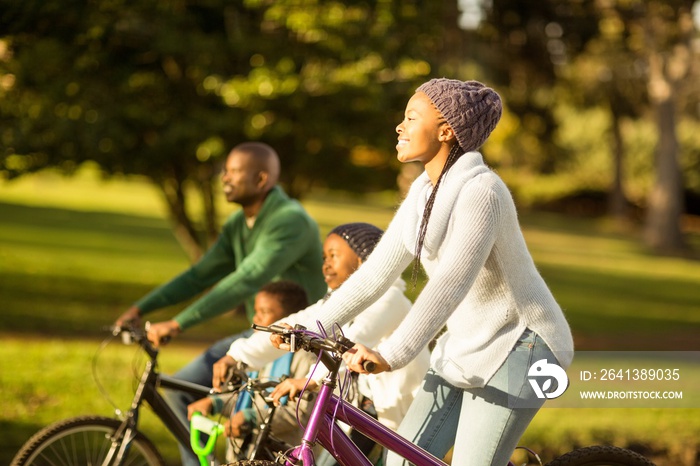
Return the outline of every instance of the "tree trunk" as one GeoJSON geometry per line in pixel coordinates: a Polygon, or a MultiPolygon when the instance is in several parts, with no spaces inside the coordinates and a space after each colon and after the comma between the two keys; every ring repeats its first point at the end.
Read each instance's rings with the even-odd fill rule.
{"type": "Polygon", "coordinates": [[[655,160],[656,180],[649,197],[644,236],[645,243],[650,247],[660,252],[672,253],[682,251],[685,246],[680,224],[681,216],[684,211],[682,189],[682,177],[678,159],[678,143],[675,128],[675,106],[670,95],[669,98],[655,104],[655,109],[659,133],[659,142],[656,152],[655,160]]]}
{"type": "Polygon", "coordinates": [[[203,248],[196,230],[186,211],[186,199],[183,187],[184,179],[176,174],[174,176],[165,178],[157,181],[168,207],[169,215],[171,221],[173,225],[173,230],[175,237],[193,264],[203,255],[203,248]]]}
{"type": "Polygon", "coordinates": [[[608,213],[614,218],[623,221],[627,219],[628,211],[628,201],[625,194],[623,181],[624,179],[624,143],[620,126],[620,120],[621,116],[612,108],[612,125],[613,147],[613,181],[611,189],[608,196],[608,213]]]}
{"type": "Polygon", "coordinates": [[[659,139],[655,155],[656,179],[648,200],[644,240],[646,245],[659,252],[666,253],[677,253],[686,248],[681,228],[681,219],[684,209],[682,174],[679,161],[679,145],[676,133],[676,101],[679,88],[688,77],[690,57],[690,40],[693,29],[688,8],[675,9],[676,16],[672,19],[665,14],[670,10],[664,9],[663,2],[651,2],[646,4],[647,10],[644,27],[648,53],[648,93],[656,119],[659,139]],[[668,31],[676,32],[675,36],[668,31]]]}
{"type": "Polygon", "coordinates": [[[213,187],[213,182],[215,170],[212,164],[202,164],[199,169],[198,185],[202,200],[204,211],[204,218],[206,235],[207,247],[215,242],[219,233],[219,227],[217,217],[217,211],[213,187]]]}

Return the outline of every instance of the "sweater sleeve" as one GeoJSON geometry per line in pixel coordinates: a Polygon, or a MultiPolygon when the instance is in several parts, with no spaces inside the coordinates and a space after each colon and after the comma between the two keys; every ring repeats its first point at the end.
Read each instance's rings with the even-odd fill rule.
{"type": "Polygon", "coordinates": [[[381,344],[378,350],[394,370],[409,363],[426,344],[434,337],[457,307],[465,298],[490,254],[499,228],[501,214],[499,196],[484,177],[477,177],[466,185],[462,190],[451,214],[452,229],[440,248],[440,259],[436,268],[431,272],[429,280],[414,304],[407,317],[389,339],[381,344]]]}
{"type": "Polygon", "coordinates": [[[235,269],[235,260],[232,247],[228,235],[222,233],[214,244],[199,261],[184,272],[166,283],[155,289],[136,303],[142,314],[168,306],[176,304],[191,298],[202,292],[220,280],[235,269]]]}
{"type": "Polygon", "coordinates": [[[356,317],[352,321],[345,332],[345,336],[356,343],[360,343],[371,348],[376,347],[378,343],[396,329],[408,312],[411,306],[411,302],[403,293],[406,284],[400,278],[393,286],[376,301],[369,306],[356,317]]]}
{"type": "MultiPolygon", "coordinates": [[[[413,257],[413,253],[406,248],[403,241],[403,228],[401,215],[397,214],[394,218],[375,248],[368,258],[331,296],[323,305],[317,318],[326,329],[331,328],[333,324],[344,325],[382,297],[405,269],[413,257]]],[[[399,209],[399,214],[404,207],[399,209]]]]}
{"type": "Polygon", "coordinates": [[[257,239],[253,249],[239,264],[237,268],[224,277],[204,296],[174,317],[183,330],[203,321],[233,309],[255,293],[258,289],[288,268],[310,249],[310,242],[318,241],[317,233],[304,216],[300,215],[294,210],[281,212],[268,220],[263,231],[257,239]]]}
{"type": "MultiPolygon", "coordinates": [[[[240,338],[234,341],[228,350],[227,354],[237,361],[245,363],[249,368],[258,369],[273,361],[284,354],[286,351],[275,348],[270,341],[270,334],[265,332],[254,332],[249,338],[240,338]]],[[[280,321],[288,324],[292,326],[300,324],[310,329],[315,330],[317,326],[314,325],[316,312],[320,309],[321,301],[303,310],[286,317],[280,321]]]]}

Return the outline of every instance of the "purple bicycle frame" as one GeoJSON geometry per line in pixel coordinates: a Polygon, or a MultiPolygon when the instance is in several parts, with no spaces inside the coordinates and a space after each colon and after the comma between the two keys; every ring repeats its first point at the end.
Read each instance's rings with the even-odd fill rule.
{"type": "Polygon", "coordinates": [[[319,439],[321,445],[331,453],[339,463],[345,466],[373,466],[367,458],[334,421],[334,419],[344,422],[386,448],[395,452],[412,463],[421,466],[447,466],[446,463],[395,433],[364,412],[332,394],[333,388],[325,384],[322,384],[308,423],[304,432],[301,445],[295,448],[285,464],[291,466],[302,460],[305,466],[311,466],[315,464],[312,447],[319,439]]]}

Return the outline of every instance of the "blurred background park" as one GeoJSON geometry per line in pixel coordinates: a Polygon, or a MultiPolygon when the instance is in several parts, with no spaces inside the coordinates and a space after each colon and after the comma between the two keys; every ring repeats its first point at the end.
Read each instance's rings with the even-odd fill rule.
{"type": "MultiPolygon", "coordinates": [[[[401,0],[139,0],[52,0],[32,1],[0,0],[0,463],[6,464],[27,437],[49,422],[80,414],[113,412],[94,384],[91,364],[107,326],[137,298],[183,269],[203,252],[234,207],[225,204],[218,181],[219,167],[232,145],[248,140],[263,140],[278,149],[283,165],[282,183],[287,192],[300,199],[319,224],[323,234],[339,223],[364,220],[385,227],[418,168],[395,161],[396,127],[414,88],[434,76],[481,80],[498,90],[506,104],[503,118],[482,151],[488,164],[504,178],[514,195],[535,261],[570,319],[578,350],[700,351],[700,2],[673,0],[447,0],[443,1],[401,0]]],[[[549,457],[591,443],[613,443],[647,454],[660,465],[700,465],[700,417],[696,408],[652,409],[562,409],[541,410],[522,442],[549,457]]],[[[192,329],[162,352],[162,370],[173,372],[211,341],[246,326],[244,316],[227,315],[192,329]]],[[[98,362],[96,372],[123,406],[133,382],[133,351],[121,347],[98,362]]],[[[169,463],[178,464],[172,438],[152,419],[145,418],[143,429],[165,449],[169,463]]],[[[154,321],[171,316],[177,308],[154,314],[154,321]]]]}

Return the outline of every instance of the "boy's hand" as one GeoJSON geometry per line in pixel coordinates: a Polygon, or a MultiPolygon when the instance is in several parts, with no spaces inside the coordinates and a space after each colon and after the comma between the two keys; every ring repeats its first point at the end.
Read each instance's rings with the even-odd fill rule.
{"type": "Polygon", "coordinates": [[[221,386],[225,383],[230,369],[236,366],[237,362],[230,355],[226,355],[219,360],[211,366],[213,371],[212,388],[212,392],[221,392],[221,386]]]}
{"type": "MultiPolygon", "coordinates": [[[[270,337],[271,342],[276,348],[288,351],[290,350],[290,344],[286,343],[283,336],[273,333],[270,337]]],[[[279,325],[292,330],[293,327],[285,323],[280,323],[279,325]]]]}
{"type": "MultiPolygon", "coordinates": [[[[306,379],[286,379],[279,384],[278,384],[270,394],[273,399],[274,405],[279,406],[281,397],[288,395],[290,400],[294,400],[303,389],[307,381],[306,379]]],[[[317,387],[316,381],[310,380],[307,386],[307,390],[315,390],[317,387]]]]}
{"type": "Polygon", "coordinates": [[[192,403],[188,405],[187,410],[187,414],[188,420],[191,420],[194,413],[197,412],[205,416],[211,414],[213,406],[213,401],[209,397],[205,397],[192,403]]]}
{"type": "Polygon", "coordinates": [[[250,431],[251,425],[246,422],[243,412],[239,411],[231,416],[229,421],[226,422],[225,427],[225,434],[229,437],[234,437],[239,438],[244,436],[250,431]]]}

